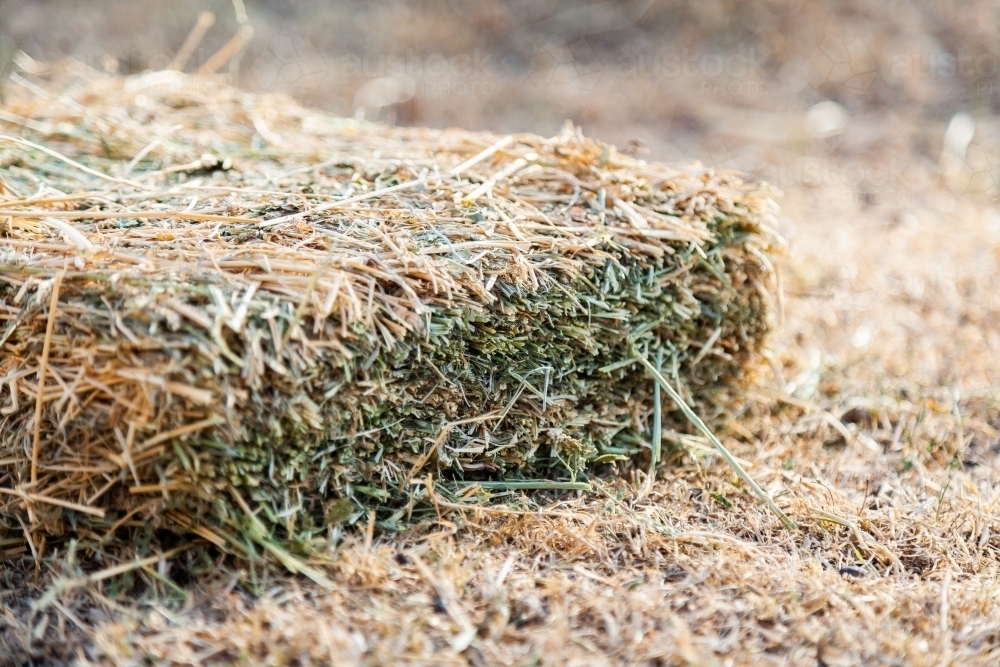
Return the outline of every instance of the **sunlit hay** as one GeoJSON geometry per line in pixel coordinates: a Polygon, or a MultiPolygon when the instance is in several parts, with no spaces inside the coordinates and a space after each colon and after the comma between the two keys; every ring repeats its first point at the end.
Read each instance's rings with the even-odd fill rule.
{"type": "MultiPolygon", "coordinates": [[[[238,533],[301,545],[375,507],[383,527],[399,526],[427,496],[428,476],[447,497],[469,480],[496,480],[575,488],[596,464],[649,455],[653,381],[635,356],[662,359],[662,373],[707,420],[727,411],[752,372],[769,325],[769,199],[730,174],[637,162],[569,127],[554,138],[392,128],[346,120],[299,106],[284,97],[253,96],[205,79],[162,71],[124,80],[64,69],[47,73],[51,93],[15,90],[3,109],[0,286],[0,536],[80,537],[82,547],[160,526],[233,547],[238,533]]],[[[664,421],[685,424],[673,405],[664,405],[664,421]]]]}

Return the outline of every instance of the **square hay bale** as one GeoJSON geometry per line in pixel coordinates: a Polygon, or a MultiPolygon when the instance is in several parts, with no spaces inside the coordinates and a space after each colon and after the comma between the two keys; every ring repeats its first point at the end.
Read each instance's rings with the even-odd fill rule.
{"type": "MultiPolygon", "coordinates": [[[[51,96],[16,89],[0,112],[0,536],[78,537],[84,542],[163,527],[225,544],[240,525],[238,510],[252,509],[272,539],[308,539],[370,507],[381,508],[387,525],[403,519],[426,494],[428,474],[446,491],[472,479],[573,488],[594,464],[648,455],[655,386],[636,355],[661,360],[663,371],[706,419],[726,413],[751,375],[769,328],[770,240],[768,195],[729,174],[698,168],[682,170],[632,159],[568,126],[554,138],[384,127],[303,108],[284,97],[251,95],[210,80],[161,71],[124,80],[57,69],[48,74],[51,96]]],[[[665,409],[664,419],[682,423],[678,412],[665,409]]]]}

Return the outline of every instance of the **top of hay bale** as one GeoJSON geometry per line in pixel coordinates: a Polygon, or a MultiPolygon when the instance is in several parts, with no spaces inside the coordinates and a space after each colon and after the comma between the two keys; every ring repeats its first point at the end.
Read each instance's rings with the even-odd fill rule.
{"type": "Polygon", "coordinates": [[[135,517],[154,517],[216,540],[231,518],[219,498],[251,499],[291,538],[357,514],[356,506],[411,507],[428,472],[450,479],[576,480],[588,463],[618,460],[648,448],[653,389],[635,355],[656,356],[689,399],[710,415],[726,407],[754,364],[768,327],[768,196],[729,174],[700,169],[680,170],[634,160],[568,126],[555,138],[385,127],[302,108],[286,97],[250,95],[209,79],[161,71],[121,80],[79,70],[36,71],[41,87],[16,87],[0,112],[0,235],[0,504],[0,532],[22,523],[55,535],[84,523],[107,532],[146,526],[135,517]]]}

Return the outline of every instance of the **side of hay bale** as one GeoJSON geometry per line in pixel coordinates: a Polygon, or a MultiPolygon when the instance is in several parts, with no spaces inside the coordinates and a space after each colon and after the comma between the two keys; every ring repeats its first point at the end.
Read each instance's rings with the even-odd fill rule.
{"type": "Polygon", "coordinates": [[[254,502],[268,524],[306,538],[355,513],[355,506],[397,509],[414,500],[428,474],[445,480],[575,480],[591,464],[628,458],[648,448],[653,386],[635,355],[662,356],[665,370],[703,414],[714,415],[730,407],[756,361],[768,327],[767,198],[733,176],[705,170],[681,171],[630,159],[570,128],[553,138],[390,128],[338,119],[279,98],[254,97],[206,80],[162,72],[126,80],[63,74],[53,74],[53,85],[73,91],[78,108],[35,96],[10,99],[6,114],[22,121],[17,135],[0,141],[0,163],[7,167],[0,218],[4,246],[0,258],[0,532],[89,535],[161,524],[184,530],[232,525],[231,498],[254,502]]]}

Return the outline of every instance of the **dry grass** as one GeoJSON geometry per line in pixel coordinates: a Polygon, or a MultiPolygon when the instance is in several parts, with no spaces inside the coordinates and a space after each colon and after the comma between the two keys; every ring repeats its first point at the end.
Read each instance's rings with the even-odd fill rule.
{"type": "Polygon", "coordinates": [[[783,325],[773,343],[774,373],[761,379],[738,416],[720,436],[802,529],[797,535],[784,531],[700,438],[666,432],[675,447],[656,482],[648,486],[643,474],[599,484],[589,494],[514,494],[502,505],[470,511],[438,496],[435,515],[399,535],[372,534],[367,525],[341,531],[312,563],[337,585],[330,592],[277,567],[176,558],[81,588],[62,590],[51,583],[78,576],[66,560],[19,558],[2,566],[6,591],[29,590],[37,568],[49,595],[34,610],[8,593],[1,646],[12,665],[32,654],[96,664],[440,664],[827,664],[995,664],[1000,646],[998,486],[997,384],[993,374],[1000,361],[1000,305],[995,298],[998,235],[989,206],[972,198],[956,199],[935,183],[913,180],[910,203],[900,211],[864,207],[828,185],[786,195],[783,228],[792,250],[783,263],[783,325]]]}

